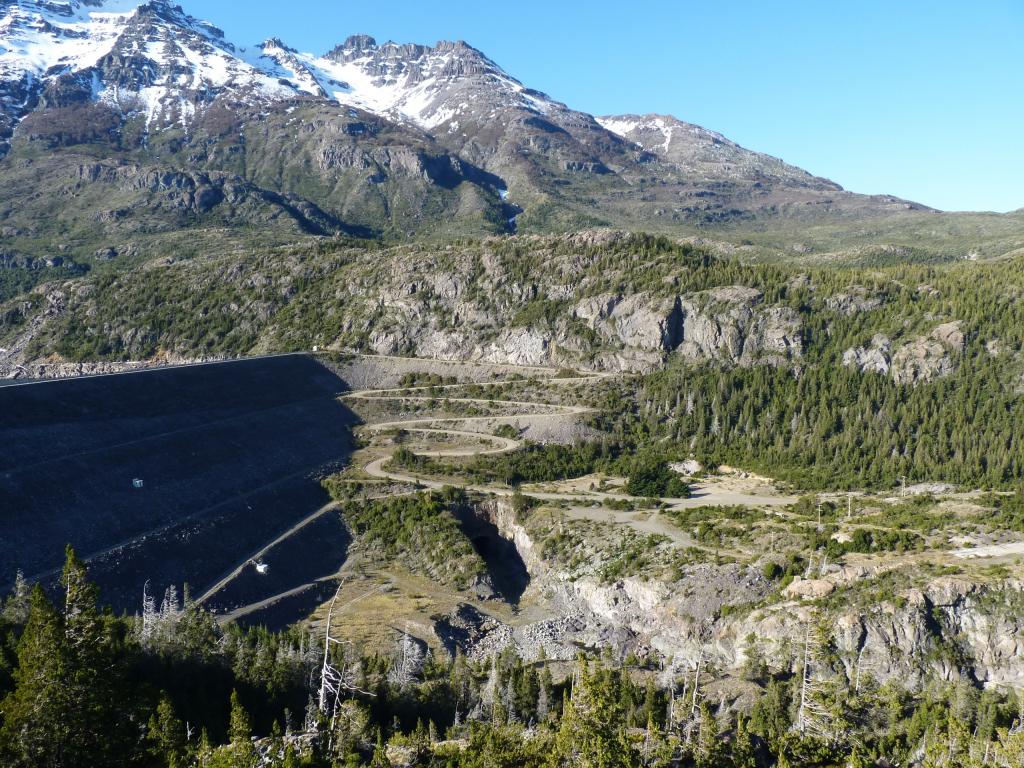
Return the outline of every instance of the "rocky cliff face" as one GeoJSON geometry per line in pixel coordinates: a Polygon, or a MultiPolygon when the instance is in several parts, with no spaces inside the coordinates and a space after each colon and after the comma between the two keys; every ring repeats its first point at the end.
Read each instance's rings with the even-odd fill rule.
{"type": "Polygon", "coordinates": [[[927,335],[906,340],[894,349],[893,341],[883,334],[875,334],[868,346],[847,349],[842,356],[844,365],[856,368],[862,372],[872,372],[891,376],[895,383],[913,386],[930,382],[949,375],[953,372],[964,350],[966,341],[959,320],[938,325],[927,335]]]}
{"type": "MultiPolygon", "coordinates": [[[[218,331],[217,350],[230,355],[295,348],[295,333],[305,336],[297,347],[525,365],[562,365],[612,371],[651,371],[676,357],[696,364],[785,366],[803,358],[802,317],[793,309],[768,302],[759,289],[727,285],[708,290],[680,290],[670,272],[658,285],[633,288],[649,271],[678,269],[669,255],[661,265],[642,253],[641,240],[610,232],[558,238],[495,239],[471,247],[352,249],[329,258],[309,259],[295,252],[258,258],[230,257],[214,262],[169,258],[148,262],[138,270],[101,285],[56,283],[10,309],[10,338],[3,359],[3,374],[46,361],[34,356],[32,342],[46,350],[45,336],[67,325],[103,335],[108,348],[122,350],[127,359],[144,360],[162,351],[186,359],[211,349],[169,334],[152,305],[153,289],[164,295],[163,301],[202,305],[199,317],[223,317],[231,330],[227,337],[218,331]],[[603,239],[613,244],[615,251],[592,250],[587,243],[603,239]],[[109,317],[101,328],[94,325],[97,317],[109,317]]],[[[236,177],[213,173],[155,172],[138,166],[83,162],[75,174],[109,190],[104,218],[88,224],[111,229],[107,259],[137,258],[136,242],[147,233],[129,227],[118,212],[144,190],[158,201],[164,220],[206,214],[229,223],[246,211],[289,221],[295,229],[340,225],[321,211],[298,200],[272,195],[236,177]]],[[[67,336],[53,336],[49,347],[67,345],[67,336]]],[[[182,318],[182,333],[192,333],[194,325],[182,318]]]]}
{"type": "Polygon", "coordinates": [[[683,322],[679,351],[684,356],[697,360],[712,359],[745,366],[760,364],[781,365],[802,355],[801,321],[798,314],[791,308],[765,305],[763,295],[759,290],[740,286],[728,286],[686,297],[681,303],[683,322]]]}
{"type": "Polygon", "coordinates": [[[607,370],[650,370],[674,353],[699,362],[716,361],[734,365],[784,364],[801,356],[800,317],[788,308],[766,305],[761,292],[736,286],[685,296],[606,293],[578,298],[590,282],[568,259],[560,265],[561,279],[554,283],[514,280],[503,260],[485,258],[485,272],[473,283],[464,278],[475,270],[469,263],[450,270],[433,260],[417,265],[414,271],[399,270],[363,286],[350,286],[350,301],[363,304],[362,316],[375,316],[373,327],[367,326],[370,348],[377,354],[414,354],[419,357],[478,360],[529,365],[591,364],[607,370]],[[536,306],[538,317],[532,317],[531,308],[536,306]],[[551,317],[542,315],[550,307],[551,317]]]}
{"type": "Polygon", "coordinates": [[[871,677],[880,682],[896,678],[912,685],[923,685],[928,680],[970,679],[986,685],[1024,686],[1024,659],[1019,638],[1023,629],[1024,584],[1011,580],[982,584],[952,577],[931,578],[921,585],[895,589],[890,598],[865,602],[858,598],[858,588],[886,575],[884,570],[835,569],[815,581],[826,587],[800,597],[793,595],[755,610],[720,616],[722,607],[762,602],[773,590],[756,571],[747,567],[702,565],[692,567],[674,584],[632,576],[608,584],[592,577],[574,577],[554,569],[506,500],[491,501],[481,510],[516,547],[531,576],[530,590],[546,599],[563,618],[504,630],[482,642],[481,648],[493,653],[496,643],[511,644],[527,657],[535,656],[543,643],[547,654],[572,656],[573,642],[602,641],[626,653],[654,649],[673,659],[680,669],[693,668],[699,658],[725,672],[739,673],[757,658],[775,669],[797,668],[797,654],[809,625],[825,616],[830,624],[836,652],[851,681],[871,677]],[[552,643],[547,631],[555,621],[566,636],[552,643]]]}

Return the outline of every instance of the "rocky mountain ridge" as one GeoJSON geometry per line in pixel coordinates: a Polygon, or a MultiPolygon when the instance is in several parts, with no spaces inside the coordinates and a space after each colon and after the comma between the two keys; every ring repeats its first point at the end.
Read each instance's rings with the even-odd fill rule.
{"type": "Polygon", "coordinates": [[[677,167],[680,171],[705,180],[740,179],[753,182],[768,182],[775,181],[833,192],[842,192],[842,187],[829,180],[815,177],[803,169],[797,168],[769,155],[748,151],[719,133],[679,120],[671,115],[620,115],[599,117],[598,121],[603,127],[677,167]]]}
{"type": "MultiPolygon", "coordinates": [[[[201,299],[206,292],[222,293],[223,306],[213,311],[231,325],[231,331],[217,343],[222,354],[238,354],[240,344],[252,353],[311,347],[433,359],[457,359],[520,365],[584,366],[610,371],[651,371],[670,357],[724,366],[785,366],[799,362],[803,353],[803,316],[792,308],[769,299],[761,289],[735,284],[694,291],[677,286],[683,259],[698,264],[706,255],[664,245],[664,253],[643,255],[646,240],[618,232],[595,232],[572,236],[492,239],[476,246],[425,251],[414,247],[393,252],[353,249],[324,260],[281,251],[263,261],[224,259],[212,270],[202,260],[153,262],[97,290],[66,281],[10,308],[11,331],[0,355],[0,376],[21,376],[48,363],[37,351],[51,333],[68,340],[65,323],[84,330],[97,317],[109,317],[102,333],[129,359],[144,360],[165,353],[180,358],[196,357],[197,350],[159,331],[148,287],[157,283],[175,292],[161,301],[170,307],[201,299]],[[664,271],[661,285],[641,285],[646,276],[664,271]],[[315,328],[315,336],[300,341],[293,335],[315,328]]],[[[175,189],[171,200],[194,199],[195,191],[175,189]]],[[[210,318],[209,310],[194,310],[210,318]]]]}
{"type": "MultiPolygon", "coordinates": [[[[274,241],[296,234],[320,236],[337,232],[388,239],[576,231],[598,225],[692,236],[711,228],[734,231],[725,247],[742,240],[757,253],[816,254],[838,241],[832,232],[856,232],[840,239],[844,248],[891,242],[905,226],[927,231],[930,244],[958,253],[962,226],[925,220],[934,212],[890,196],[859,196],[775,158],[742,148],[721,135],[665,115],[593,117],[531,88],[468,43],[398,44],[355,34],[324,54],[305,53],[274,37],[250,48],[231,42],[214,24],[194,18],[167,0],[19,0],[4,5],[0,28],[0,180],[0,222],[34,236],[8,243],[28,256],[47,258],[56,246],[84,259],[100,249],[121,252],[131,232],[200,231],[248,223],[255,239],[274,241]],[[228,195],[208,197],[209,205],[190,206],[185,218],[165,219],[158,192],[121,200],[114,210],[98,202],[111,196],[100,178],[96,194],[83,193],[75,169],[85,162],[157,172],[227,174],[250,186],[270,207],[232,205],[228,195]],[[816,226],[814,239],[793,241],[792,226],[816,226]],[[75,203],[50,210],[46,201],[73,194],[75,203]],[[39,198],[22,191],[29,178],[39,198]],[[56,219],[47,233],[36,223],[56,219]],[[868,228],[857,226],[866,218],[879,223],[868,228]],[[315,208],[323,215],[294,215],[315,208]]],[[[973,251],[997,254],[1022,244],[1006,238],[1015,231],[1012,217],[987,220],[973,251]],[[999,236],[988,245],[989,228],[999,236]]],[[[141,255],[164,255],[157,241],[138,246],[141,255]]]]}

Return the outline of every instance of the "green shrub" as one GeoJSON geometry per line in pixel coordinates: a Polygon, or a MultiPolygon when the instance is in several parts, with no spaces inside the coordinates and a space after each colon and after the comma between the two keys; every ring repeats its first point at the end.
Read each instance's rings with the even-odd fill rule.
{"type": "Polygon", "coordinates": [[[668,497],[675,498],[687,498],[691,495],[689,485],[675,472],[669,468],[667,461],[658,459],[638,458],[634,463],[625,486],[625,490],[629,495],[652,498],[668,497]]]}
{"type": "Polygon", "coordinates": [[[781,565],[775,562],[767,562],[762,566],[761,573],[764,578],[769,581],[774,581],[780,578],[784,575],[784,570],[781,565]]]}

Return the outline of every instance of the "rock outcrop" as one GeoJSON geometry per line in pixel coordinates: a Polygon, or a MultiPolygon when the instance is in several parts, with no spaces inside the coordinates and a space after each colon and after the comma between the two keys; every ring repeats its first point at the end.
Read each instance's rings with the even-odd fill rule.
{"type": "Polygon", "coordinates": [[[870,294],[863,288],[859,286],[851,286],[849,291],[835,294],[827,298],[825,302],[829,310],[845,315],[853,315],[874,310],[882,306],[884,302],[880,296],[870,294]]]}
{"type": "Polygon", "coordinates": [[[936,327],[926,336],[919,337],[904,343],[893,351],[893,342],[884,334],[876,334],[868,346],[847,349],[842,357],[844,365],[857,368],[861,372],[871,372],[891,375],[894,383],[913,386],[930,382],[949,375],[954,371],[967,342],[959,321],[943,323],[936,327]]]}
{"type": "Polygon", "coordinates": [[[868,346],[848,349],[843,353],[843,364],[849,367],[855,367],[862,373],[873,373],[888,374],[891,368],[891,359],[892,341],[883,334],[875,334],[868,346]]]}
{"type": "Polygon", "coordinates": [[[714,360],[744,366],[759,364],[780,365],[801,356],[803,347],[799,314],[787,307],[764,305],[764,295],[757,289],[738,286],[729,286],[714,289],[683,298],[680,305],[683,318],[682,336],[678,351],[685,358],[700,360],[714,360]]]}
{"type": "Polygon", "coordinates": [[[679,299],[656,299],[647,294],[640,293],[627,296],[605,294],[584,299],[576,305],[573,314],[608,339],[616,339],[624,345],[646,351],[667,352],[675,349],[682,340],[682,316],[679,299]]]}
{"type": "Polygon", "coordinates": [[[599,639],[623,652],[653,647],[682,668],[692,668],[699,657],[723,670],[738,673],[755,655],[776,669],[791,669],[799,665],[793,650],[799,647],[809,623],[827,614],[837,654],[851,680],[866,674],[881,682],[898,678],[911,685],[923,685],[929,680],[969,679],[988,685],[1024,686],[1024,583],[1011,579],[984,585],[944,575],[860,607],[854,598],[818,606],[815,602],[880,574],[862,569],[836,569],[825,577],[794,581],[784,592],[785,599],[748,612],[732,610],[723,618],[721,607],[759,601],[771,588],[753,569],[735,565],[697,565],[671,586],[662,581],[632,577],[605,584],[591,578],[574,578],[552,569],[507,500],[491,500],[483,511],[503,536],[515,545],[531,576],[530,590],[548,600],[562,617],[493,632],[480,647],[493,654],[509,644],[529,659],[536,657],[542,647],[553,658],[572,658],[574,644],[599,639]],[[562,637],[545,637],[556,623],[562,637]]]}

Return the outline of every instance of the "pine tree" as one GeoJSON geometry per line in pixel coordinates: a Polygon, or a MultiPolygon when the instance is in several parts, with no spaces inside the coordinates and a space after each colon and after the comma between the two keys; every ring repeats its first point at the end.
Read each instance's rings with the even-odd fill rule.
{"type": "Polygon", "coordinates": [[[231,706],[229,725],[230,753],[231,757],[230,768],[255,768],[258,764],[258,756],[252,741],[252,731],[251,720],[248,713],[242,705],[238,696],[237,691],[233,691],[230,698],[231,706]]]}
{"type": "Polygon", "coordinates": [[[383,739],[382,734],[378,729],[376,745],[368,768],[391,768],[391,763],[387,755],[387,751],[383,739]]]}
{"type": "Polygon", "coordinates": [[[151,752],[154,758],[162,762],[169,768],[183,768],[186,764],[186,737],[184,724],[176,717],[172,704],[168,698],[163,697],[158,705],[155,713],[151,716],[148,726],[148,738],[151,744],[151,752]]]}
{"type": "Polygon", "coordinates": [[[16,574],[15,584],[9,597],[0,612],[0,618],[11,624],[22,625],[26,623],[28,619],[30,606],[31,588],[25,578],[23,572],[19,570],[16,574]]]}
{"type": "Polygon", "coordinates": [[[586,663],[581,661],[571,698],[567,701],[561,723],[548,764],[549,768],[633,768],[639,765],[639,753],[626,737],[624,724],[625,720],[612,677],[599,670],[591,674],[586,663]]]}
{"type": "Polygon", "coordinates": [[[204,727],[201,731],[198,745],[196,749],[196,763],[199,768],[206,768],[212,763],[213,757],[213,751],[207,730],[204,727]]]}
{"type": "Polygon", "coordinates": [[[88,579],[85,565],[76,555],[73,548],[69,545],[66,550],[66,559],[60,582],[64,592],[64,628],[69,647],[81,660],[91,659],[101,651],[102,620],[98,608],[98,588],[88,579]]]}
{"type": "Polygon", "coordinates": [[[699,707],[699,734],[696,749],[696,764],[698,768],[718,768],[724,760],[724,751],[717,720],[706,700],[701,700],[699,707]]]}
{"type": "Polygon", "coordinates": [[[56,611],[38,586],[30,599],[29,620],[18,647],[19,668],[15,674],[16,688],[5,704],[4,734],[0,741],[13,753],[12,765],[112,765],[128,761],[135,753],[139,734],[132,722],[135,712],[130,693],[122,683],[121,666],[115,662],[114,643],[97,608],[98,589],[88,580],[85,567],[69,546],[60,583],[62,590],[62,611],[56,611]]]}
{"type": "Polygon", "coordinates": [[[14,674],[15,688],[2,703],[3,723],[0,729],[0,754],[4,757],[3,764],[12,768],[63,765],[74,754],[73,733],[68,716],[73,703],[66,685],[69,667],[61,618],[46,597],[41,587],[37,585],[31,593],[28,622],[17,648],[18,666],[14,674]]]}
{"type": "Polygon", "coordinates": [[[757,762],[754,746],[748,731],[746,718],[742,714],[737,717],[736,727],[731,749],[732,764],[734,768],[756,768],[757,762]]]}
{"type": "Polygon", "coordinates": [[[116,660],[115,642],[98,607],[99,590],[88,577],[85,565],[69,545],[66,550],[66,559],[60,582],[63,593],[63,617],[64,643],[68,662],[65,680],[66,692],[73,704],[65,716],[73,733],[73,745],[77,758],[85,764],[112,764],[126,759],[130,751],[134,751],[138,730],[132,722],[134,711],[129,690],[123,683],[123,665],[116,660]]]}
{"type": "Polygon", "coordinates": [[[539,687],[536,710],[538,722],[545,722],[551,717],[552,703],[552,698],[554,690],[554,686],[550,670],[545,666],[539,677],[539,687]]]}
{"type": "Polygon", "coordinates": [[[789,703],[789,697],[784,683],[773,679],[769,681],[765,692],[756,702],[752,712],[750,725],[752,730],[770,742],[776,742],[792,726],[788,715],[789,703]]]}

